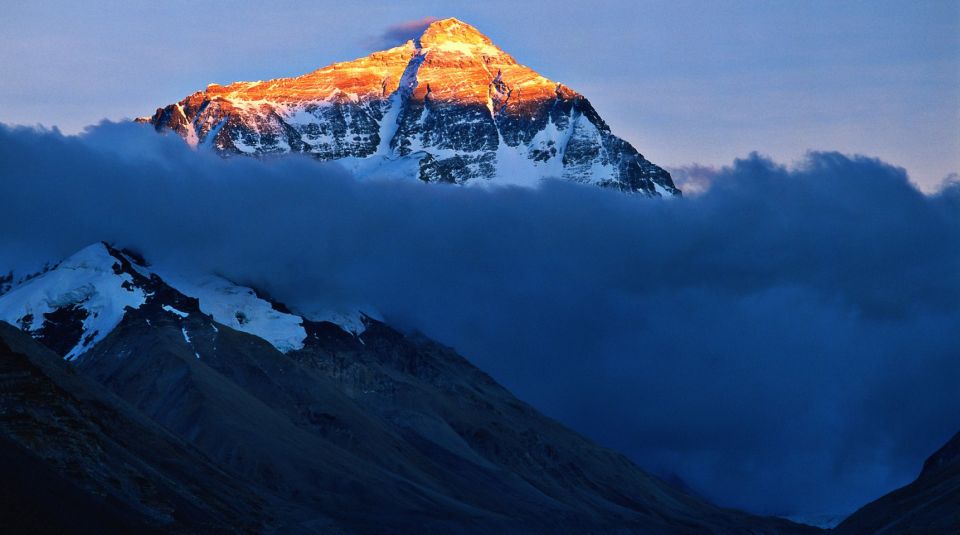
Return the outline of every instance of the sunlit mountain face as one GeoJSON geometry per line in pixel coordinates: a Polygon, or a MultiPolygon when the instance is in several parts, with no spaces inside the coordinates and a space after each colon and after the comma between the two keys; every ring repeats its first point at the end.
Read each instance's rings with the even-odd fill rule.
{"type": "Polygon", "coordinates": [[[192,145],[210,147],[225,154],[263,155],[303,152],[322,160],[338,160],[358,175],[399,174],[426,181],[465,184],[493,183],[531,185],[548,176],[655,196],[680,195],[668,172],[646,160],[634,147],[614,134],[583,95],[524,66],[472,26],[453,18],[432,22],[419,37],[396,47],[347,62],[334,64],[298,77],[210,86],[158,111],[151,117],[139,118],[161,130],[172,129],[192,145]]]}

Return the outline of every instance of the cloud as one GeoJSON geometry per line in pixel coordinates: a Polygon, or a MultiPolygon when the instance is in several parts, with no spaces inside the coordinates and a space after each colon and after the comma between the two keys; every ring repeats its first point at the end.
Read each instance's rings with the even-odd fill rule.
{"type": "Polygon", "coordinates": [[[952,188],[956,188],[960,183],[960,173],[950,173],[943,178],[938,185],[933,188],[935,192],[941,192],[948,189],[952,188]]]}
{"type": "Polygon", "coordinates": [[[379,36],[369,39],[367,45],[374,49],[378,50],[385,49],[397,46],[409,40],[419,37],[430,24],[438,19],[435,17],[429,16],[419,19],[411,20],[388,26],[379,36]]]}
{"type": "Polygon", "coordinates": [[[261,288],[301,311],[321,305],[366,303],[403,328],[418,329],[458,350],[533,405],[656,472],[679,476],[698,492],[719,503],[763,513],[847,511],[913,478],[924,458],[960,428],[960,348],[960,183],[947,181],[937,194],[923,195],[910,184],[903,170],[875,159],[812,152],[802,164],[788,168],[755,154],[710,172],[712,185],[701,195],[658,201],[562,182],[548,182],[538,189],[431,187],[414,180],[356,181],[337,166],[294,157],[264,162],[192,152],[176,136],[157,136],[150,128],[105,123],[76,138],[44,130],[0,128],[0,266],[18,267],[65,255],[100,239],[135,248],[155,263],[200,267],[261,288]]]}
{"type": "Polygon", "coordinates": [[[719,173],[718,168],[696,164],[686,166],[672,168],[668,169],[673,179],[676,186],[681,189],[684,195],[693,196],[701,194],[707,191],[716,177],[719,173]]]}

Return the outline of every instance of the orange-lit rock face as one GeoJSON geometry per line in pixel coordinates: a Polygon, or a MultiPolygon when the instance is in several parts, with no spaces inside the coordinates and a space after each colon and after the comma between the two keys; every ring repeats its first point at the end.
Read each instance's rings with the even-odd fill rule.
{"type": "Polygon", "coordinates": [[[413,172],[422,180],[465,183],[475,179],[534,184],[542,177],[558,177],[653,194],[678,194],[667,172],[645,160],[631,145],[613,135],[583,96],[524,67],[470,25],[452,18],[433,22],[416,40],[352,61],[334,64],[301,76],[257,82],[239,82],[224,86],[213,84],[177,103],[160,109],[148,120],[159,129],[172,129],[193,145],[210,145],[224,153],[260,154],[303,152],[324,160],[339,159],[360,174],[413,172]]]}
{"type": "Polygon", "coordinates": [[[454,101],[463,104],[487,104],[489,98],[504,100],[493,82],[497,79],[512,92],[511,99],[515,102],[553,99],[556,95],[557,84],[541,76],[531,69],[518,63],[472,26],[453,19],[433,23],[417,41],[409,41],[403,45],[348,62],[337,63],[302,76],[257,82],[239,82],[224,86],[213,84],[201,93],[208,99],[220,99],[236,104],[269,102],[284,104],[300,102],[337,99],[367,100],[380,98],[385,99],[398,89],[404,71],[415,57],[422,60],[416,72],[416,88],[411,95],[415,99],[423,99],[429,90],[433,99],[454,101]]]}
{"type": "Polygon", "coordinates": [[[230,102],[268,102],[284,104],[308,101],[318,101],[332,99],[384,99],[397,89],[401,77],[407,65],[417,52],[412,43],[407,44],[352,61],[334,64],[299,77],[283,78],[261,82],[238,82],[226,86],[210,85],[204,93],[206,97],[212,99],[223,99],[230,102]]]}
{"type": "Polygon", "coordinates": [[[424,98],[429,87],[431,98],[486,105],[489,99],[499,102],[507,101],[508,92],[512,101],[555,99],[557,84],[538,74],[531,69],[518,63],[473,27],[455,20],[450,19],[432,24],[418,40],[424,59],[417,73],[419,83],[413,98],[424,98]]]}

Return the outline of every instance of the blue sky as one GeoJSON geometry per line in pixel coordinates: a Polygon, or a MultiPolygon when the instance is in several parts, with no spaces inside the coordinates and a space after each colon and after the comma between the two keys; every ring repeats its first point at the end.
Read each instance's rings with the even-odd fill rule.
{"type": "Polygon", "coordinates": [[[365,55],[387,26],[412,19],[455,16],[476,26],[523,63],[586,94],[613,128],[653,161],[666,166],[723,165],[754,150],[789,164],[810,149],[874,155],[908,170],[913,181],[930,191],[948,174],[960,171],[960,1],[790,2],[508,2],[493,0],[485,2],[228,2],[39,1],[7,4],[0,22],[0,122],[55,125],[70,133],[103,118],[118,119],[146,114],[210,83],[296,75],[335,62],[365,55]]]}

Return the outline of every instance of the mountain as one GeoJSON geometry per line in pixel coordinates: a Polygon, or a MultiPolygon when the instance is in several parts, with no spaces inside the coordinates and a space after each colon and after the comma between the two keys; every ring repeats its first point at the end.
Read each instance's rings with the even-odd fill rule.
{"type": "Polygon", "coordinates": [[[261,524],[265,505],[262,499],[247,491],[244,483],[224,473],[197,450],[147,418],[96,383],[80,375],[60,357],[8,323],[0,322],[0,470],[5,474],[0,485],[0,531],[7,533],[107,533],[134,532],[158,533],[161,526],[173,531],[203,532],[227,532],[226,525],[248,530],[261,524]]]}
{"type": "Polygon", "coordinates": [[[454,18],[432,22],[419,37],[402,45],[349,62],[337,63],[298,77],[220,85],[214,84],[137,121],[148,122],[160,130],[173,130],[194,146],[210,146],[221,153],[263,155],[303,152],[321,160],[336,160],[359,176],[384,174],[415,176],[424,181],[465,184],[490,183],[532,185],[547,176],[656,196],[680,195],[668,172],[646,160],[632,145],[611,133],[610,129],[585,97],[566,86],[548,79],[516,61],[475,28],[454,18]]]}
{"type": "Polygon", "coordinates": [[[837,533],[848,534],[874,533],[878,534],[915,533],[937,534],[944,533],[960,533],[960,433],[957,433],[941,448],[927,459],[917,479],[906,486],[896,490],[863,507],[842,522],[836,529],[837,533]]]}
{"type": "MultiPolygon", "coordinates": [[[[135,253],[117,251],[101,242],[85,248],[37,276],[29,278],[0,296],[0,319],[16,325],[69,360],[75,359],[109,334],[129,311],[160,302],[165,311],[185,317],[188,310],[202,311],[221,323],[264,339],[283,352],[300,348],[307,334],[302,325],[304,318],[291,314],[260,298],[255,290],[235,284],[220,277],[204,274],[189,276],[176,272],[160,274],[144,266],[135,253]],[[193,297],[186,298],[181,290],[193,297]]],[[[364,332],[363,316],[359,311],[331,312],[312,313],[312,321],[328,321],[353,334],[364,332]]]]}
{"type": "Polygon", "coordinates": [[[92,515],[89,531],[360,533],[410,532],[427,533],[811,533],[817,530],[778,519],[761,518],[713,506],[645,473],[624,456],[596,444],[535,411],[452,350],[417,334],[406,334],[368,316],[359,316],[359,324],[307,318],[257,292],[221,278],[212,283],[175,273],[191,284],[170,284],[134,253],[96,243],[0,296],[0,352],[0,463],[6,473],[0,490],[0,522],[4,532],[21,532],[26,526],[52,532],[79,525],[92,515]]]}

